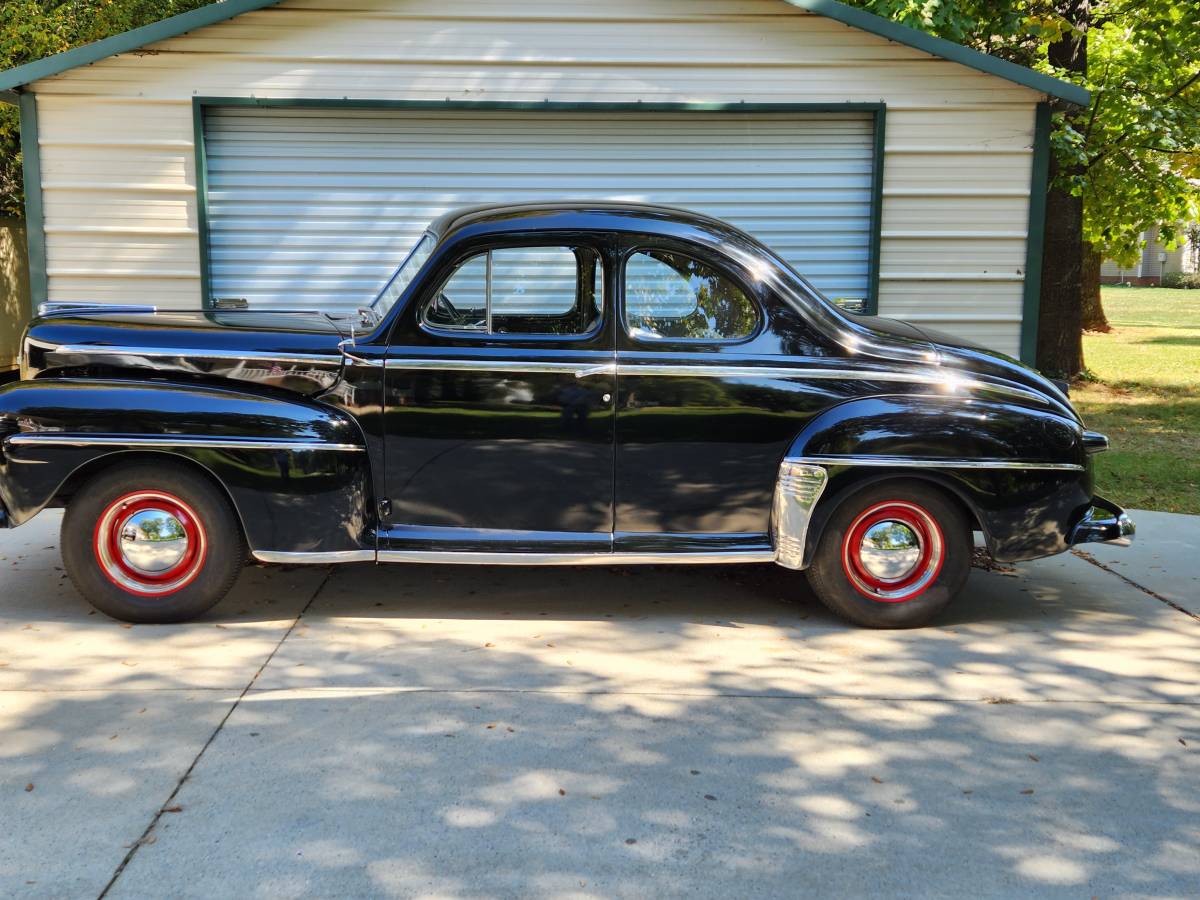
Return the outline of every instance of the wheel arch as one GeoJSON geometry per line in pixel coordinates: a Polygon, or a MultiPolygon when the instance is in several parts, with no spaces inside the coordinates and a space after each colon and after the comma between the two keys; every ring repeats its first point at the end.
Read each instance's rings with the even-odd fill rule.
{"type": "Polygon", "coordinates": [[[994,539],[970,494],[952,479],[934,471],[900,467],[885,469],[848,468],[830,475],[826,487],[814,507],[809,521],[803,563],[806,568],[810,565],[829,521],[844,503],[860,492],[878,484],[894,481],[917,481],[937,488],[960,509],[972,530],[981,532],[990,551],[994,545],[994,539]]]}
{"type": "Polygon", "coordinates": [[[245,519],[235,497],[226,484],[207,466],[187,454],[165,450],[119,450],[103,454],[83,462],[68,474],[55,491],[47,505],[49,507],[65,507],[73,495],[90,482],[113,469],[135,466],[139,464],[159,464],[165,462],[187,469],[199,474],[214,487],[229,503],[239,524],[243,541],[248,539],[245,519]]]}
{"type": "Polygon", "coordinates": [[[83,481],[111,466],[138,459],[192,465],[217,484],[231,502],[247,543],[254,550],[278,552],[340,552],[374,547],[375,493],[371,460],[359,422],[346,412],[307,398],[282,396],[280,392],[165,382],[60,380],[27,381],[0,389],[0,499],[13,526],[29,520],[49,504],[67,501],[83,481]]]}
{"type": "Polygon", "coordinates": [[[907,395],[894,394],[857,398],[827,408],[808,422],[791,443],[784,462],[821,467],[827,474],[825,488],[812,507],[807,524],[802,565],[811,563],[816,545],[832,512],[858,488],[890,479],[917,480],[937,487],[956,502],[973,526],[982,532],[989,551],[997,560],[1012,561],[1048,556],[1066,550],[1070,526],[1092,502],[1092,468],[1080,424],[1052,410],[963,396],[931,393],[907,395]]]}

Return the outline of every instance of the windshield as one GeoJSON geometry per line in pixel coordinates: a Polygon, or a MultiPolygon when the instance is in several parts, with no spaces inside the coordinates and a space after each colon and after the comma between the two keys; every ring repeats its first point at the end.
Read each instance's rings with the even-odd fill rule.
{"type": "Polygon", "coordinates": [[[371,309],[379,319],[385,317],[410,284],[429,258],[437,244],[432,234],[426,233],[400,266],[372,304],[371,309]]]}

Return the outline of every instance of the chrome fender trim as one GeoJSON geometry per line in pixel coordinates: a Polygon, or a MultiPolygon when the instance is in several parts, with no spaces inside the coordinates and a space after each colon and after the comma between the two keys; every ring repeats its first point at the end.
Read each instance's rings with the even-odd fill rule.
{"type": "Polygon", "coordinates": [[[858,466],[924,468],[1020,470],[1038,470],[1082,472],[1085,468],[1082,464],[988,459],[896,457],[888,456],[856,456],[819,455],[805,458],[793,458],[791,462],[825,466],[858,466]]]}
{"type": "Polygon", "coordinates": [[[813,510],[828,482],[827,470],[813,462],[799,459],[785,459],[781,465],[775,493],[772,515],[772,531],[775,548],[775,562],[784,567],[795,570],[803,570],[807,534],[813,510]]]}
{"type": "Polygon", "coordinates": [[[110,447],[116,449],[203,449],[308,452],[314,451],[365,452],[366,448],[362,445],[311,441],[286,441],[251,438],[211,438],[187,436],[122,436],[37,432],[15,434],[4,439],[4,446],[110,447]]]}

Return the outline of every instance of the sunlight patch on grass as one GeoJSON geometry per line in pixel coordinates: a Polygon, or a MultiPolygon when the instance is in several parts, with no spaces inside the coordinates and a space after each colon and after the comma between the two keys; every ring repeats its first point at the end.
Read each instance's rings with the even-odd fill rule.
{"type": "Polygon", "coordinates": [[[1071,398],[1089,428],[1109,434],[1112,450],[1097,457],[1097,490],[1126,506],[1200,514],[1200,291],[1142,288],[1104,288],[1104,306],[1113,329],[1112,333],[1084,335],[1085,361],[1098,382],[1074,384],[1071,398]]]}

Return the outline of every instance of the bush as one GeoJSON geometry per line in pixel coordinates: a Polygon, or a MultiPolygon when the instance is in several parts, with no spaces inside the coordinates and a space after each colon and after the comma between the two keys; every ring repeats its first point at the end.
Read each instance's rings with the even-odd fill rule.
{"type": "Polygon", "coordinates": [[[1161,281],[1161,286],[1165,288],[1200,289],[1200,273],[1184,273],[1176,272],[1163,275],[1161,281]]]}

